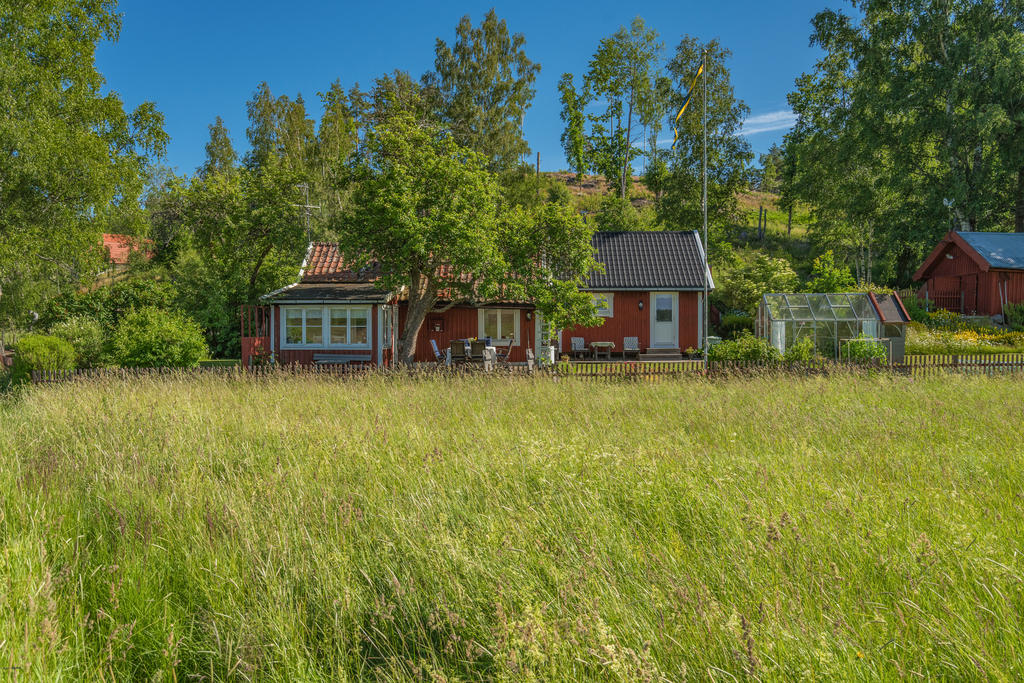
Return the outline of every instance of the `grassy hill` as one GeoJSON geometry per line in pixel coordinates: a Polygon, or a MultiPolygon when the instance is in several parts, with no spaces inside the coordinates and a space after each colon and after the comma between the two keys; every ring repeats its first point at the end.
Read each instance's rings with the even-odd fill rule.
{"type": "Polygon", "coordinates": [[[210,377],[38,388],[0,407],[0,577],[0,665],[30,680],[551,680],[654,681],[705,678],[776,680],[1020,679],[1024,668],[1024,561],[1020,553],[1024,465],[1021,460],[1021,382],[979,378],[918,380],[851,375],[826,378],[596,384],[487,378],[341,381],[294,377],[244,381],[210,377]]]}

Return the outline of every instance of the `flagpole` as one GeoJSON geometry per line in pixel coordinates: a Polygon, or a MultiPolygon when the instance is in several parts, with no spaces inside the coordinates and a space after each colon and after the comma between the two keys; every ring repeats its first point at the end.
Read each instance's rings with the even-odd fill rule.
{"type": "Polygon", "coordinates": [[[708,355],[709,347],[708,334],[709,298],[708,276],[709,266],[708,233],[707,180],[707,49],[705,48],[702,55],[703,93],[703,164],[702,183],[703,241],[705,264],[705,271],[703,275],[704,286],[703,309],[703,333],[704,359],[705,371],[708,367],[708,355]]]}

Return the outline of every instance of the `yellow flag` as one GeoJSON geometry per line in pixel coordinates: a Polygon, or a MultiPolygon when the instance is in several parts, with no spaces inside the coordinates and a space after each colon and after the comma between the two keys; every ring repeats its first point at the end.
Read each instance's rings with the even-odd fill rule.
{"type": "Polygon", "coordinates": [[[679,134],[677,125],[680,118],[688,107],[694,93],[697,81],[701,74],[703,73],[704,65],[702,61],[692,82],[683,104],[679,110],[674,120],[673,131],[674,129],[674,139],[672,145],[673,150],[679,137],[679,134]]]}

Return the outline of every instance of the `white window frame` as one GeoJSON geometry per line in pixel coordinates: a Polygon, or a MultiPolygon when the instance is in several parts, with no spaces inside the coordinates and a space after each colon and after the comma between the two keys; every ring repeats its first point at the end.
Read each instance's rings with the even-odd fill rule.
{"type": "Polygon", "coordinates": [[[290,305],[281,307],[281,349],[326,349],[367,350],[372,349],[373,329],[372,305],[290,305]],[[367,342],[358,344],[330,344],[331,310],[344,310],[348,312],[346,316],[346,337],[351,340],[351,312],[355,310],[365,311],[367,323],[367,342]],[[316,344],[306,343],[306,312],[319,309],[321,313],[322,343],[316,344]],[[288,343],[287,331],[288,311],[302,310],[302,343],[288,343]]]}
{"type": "Polygon", "coordinates": [[[484,331],[485,323],[485,316],[487,312],[492,311],[497,312],[498,330],[499,335],[493,339],[509,339],[503,334],[508,331],[502,329],[501,317],[501,313],[507,311],[514,311],[514,335],[512,338],[512,346],[518,346],[520,343],[521,309],[496,308],[482,308],[478,310],[478,338],[482,338],[486,336],[484,331]]]}
{"type": "Polygon", "coordinates": [[[595,314],[600,317],[610,318],[614,317],[614,294],[611,292],[593,292],[591,295],[595,310],[595,314]]]}

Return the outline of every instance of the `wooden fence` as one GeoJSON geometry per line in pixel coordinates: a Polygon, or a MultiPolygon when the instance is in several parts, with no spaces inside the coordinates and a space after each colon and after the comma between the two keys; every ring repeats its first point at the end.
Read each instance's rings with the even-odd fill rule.
{"type": "Polygon", "coordinates": [[[420,377],[484,375],[491,376],[528,376],[561,378],[579,380],[652,380],[691,377],[719,377],[782,374],[812,376],[859,369],[887,372],[910,377],[929,377],[948,373],[986,375],[1024,374],[1024,354],[985,354],[908,356],[904,363],[889,365],[863,365],[825,361],[803,363],[711,362],[706,369],[701,361],[629,362],[561,362],[541,370],[533,370],[524,366],[500,366],[495,370],[486,372],[478,366],[467,365],[450,368],[423,366],[413,369],[383,369],[372,366],[334,365],[317,366],[203,367],[193,369],[147,368],[107,368],[64,371],[33,371],[32,380],[36,384],[56,383],[105,378],[128,379],[212,376],[243,378],[296,377],[323,378],[354,378],[372,375],[420,377]]]}

